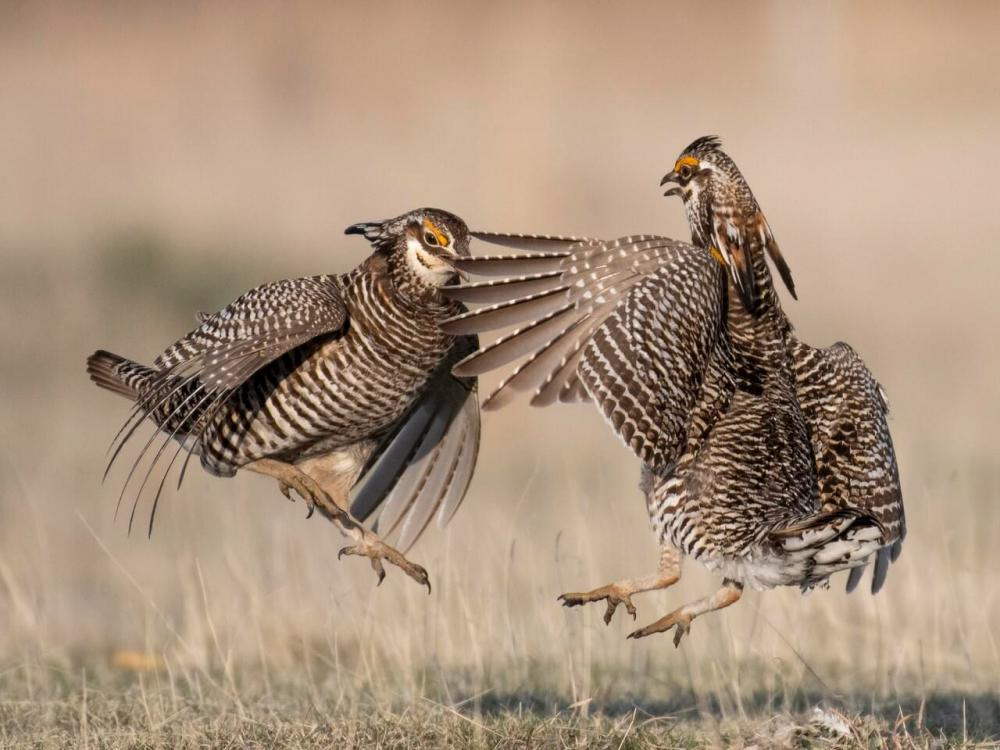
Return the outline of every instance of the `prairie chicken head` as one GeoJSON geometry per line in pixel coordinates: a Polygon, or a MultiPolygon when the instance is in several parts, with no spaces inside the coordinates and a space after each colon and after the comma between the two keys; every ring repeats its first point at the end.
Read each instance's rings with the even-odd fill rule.
{"type": "Polygon", "coordinates": [[[431,208],[420,208],[389,220],[354,224],[345,229],[345,234],[360,234],[370,241],[376,250],[406,269],[418,285],[435,289],[450,283],[459,272],[454,266],[456,258],[469,255],[469,231],[464,221],[457,216],[443,210],[431,208]]]}
{"type": "Polygon", "coordinates": [[[721,148],[721,141],[715,136],[704,136],[691,143],[677,159],[672,170],[661,181],[661,186],[671,183],[677,185],[665,191],[664,196],[678,195],[682,198],[694,243],[707,249],[727,267],[746,309],[756,315],[761,291],[754,269],[755,258],[766,249],[792,296],[796,298],[791,272],[782,256],[768,224],[745,179],[733,161],[721,148]]]}

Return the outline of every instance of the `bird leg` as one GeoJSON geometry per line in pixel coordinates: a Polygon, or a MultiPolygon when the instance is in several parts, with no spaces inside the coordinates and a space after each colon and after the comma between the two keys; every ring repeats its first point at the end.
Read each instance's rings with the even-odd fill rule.
{"type": "Polygon", "coordinates": [[[678,646],[683,636],[689,632],[692,620],[699,615],[724,608],[738,601],[742,597],[743,584],[729,579],[725,579],[721,588],[711,595],[685,605],[677,609],[653,623],[629,634],[628,638],[641,638],[655,633],[668,631],[672,627],[676,628],[674,635],[674,646],[678,646]]]}
{"type": "Polygon", "coordinates": [[[293,465],[272,459],[260,459],[242,467],[278,480],[280,488],[290,488],[306,500],[311,508],[318,508],[321,514],[336,525],[346,535],[352,538],[355,544],[342,548],[338,554],[338,559],[344,555],[358,555],[368,557],[381,585],[386,574],[382,561],[383,559],[398,567],[421,585],[426,585],[430,593],[431,588],[427,571],[421,566],[411,562],[352,517],[346,508],[346,502],[337,502],[337,498],[324,491],[314,479],[293,465]]]}
{"type": "Polygon", "coordinates": [[[636,609],[631,600],[632,594],[666,588],[680,580],[682,554],[672,546],[663,546],[659,568],[656,573],[641,578],[620,580],[587,592],[564,593],[557,598],[566,607],[578,606],[586,603],[607,600],[607,608],[603,619],[608,626],[618,606],[624,604],[627,612],[635,619],[636,609]]]}

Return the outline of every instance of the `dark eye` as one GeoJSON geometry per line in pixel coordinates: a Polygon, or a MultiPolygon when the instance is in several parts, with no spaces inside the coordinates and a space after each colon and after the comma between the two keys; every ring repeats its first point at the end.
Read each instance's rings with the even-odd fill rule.
{"type": "Polygon", "coordinates": [[[692,169],[690,165],[685,165],[680,168],[679,174],[682,179],[687,180],[691,178],[692,174],[692,169]]]}
{"type": "Polygon", "coordinates": [[[432,233],[428,231],[424,233],[423,238],[426,245],[433,246],[438,246],[439,244],[436,236],[432,233]]]}

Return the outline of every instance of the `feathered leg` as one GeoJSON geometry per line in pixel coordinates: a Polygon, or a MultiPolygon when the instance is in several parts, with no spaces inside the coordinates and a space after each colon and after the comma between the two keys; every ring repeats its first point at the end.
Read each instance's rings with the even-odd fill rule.
{"type": "Polygon", "coordinates": [[[638,593],[666,588],[680,580],[682,553],[671,545],[663,545],[659,568],[656,573],[640,578],[622,580],[600,587],[588,592],[563,594],[557,598],[566,607],[578,606],[586,603],[607,600],[607,607],[604,617],[605,624],[609,625],[618,606],[624,604],[627,612],[635,619],[637,611],[631,600],[631,595],[638,593]]]}
{"type": "Polygon", "coordinates": [[[314,479],[294,465],[271,459],[261,459],[242,467],[278,480],[279,485],[291,488],[339,528],[346,535],[352,538],[356,543],[340,550],[338,558],[344,555],[359,555],[368,557],[381,583],[386,574],[382,563],[383,559],[395,565],[420,584],[431,588],[427,571],[421,566],[410,562],[399,552],[385,543],[374,533],[367,529],[351,516],[346,507],[346,498],[337,498],[323,490],[314,479]]]}
{"type": "Polygon", "coordinates": [[[683,636],[689,632],[692,620],[697,616],[729,606],[739,600],[742,596],[743,584],[729,579],[725,579],[721,588],[712,595],[682,606],[655,622],[630,634],[628,638],[640,638],[676,627],[674,638],[674,646],[678,646],[683,636]]]}

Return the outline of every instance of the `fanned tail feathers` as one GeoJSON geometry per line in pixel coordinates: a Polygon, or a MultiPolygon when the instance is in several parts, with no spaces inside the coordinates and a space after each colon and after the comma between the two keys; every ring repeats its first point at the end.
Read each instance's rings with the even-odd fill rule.
{"type": "Polygon", "coordinates": [[[824,582],[834,573],[847,569],[851,570],[847,584],[847,592],[853,591],[860,582],[865,566],[874,557],[874,569],[871,592],[876,594],[884,583],[895,544],[886,545],[886,530],[875,515],[859,509],[839,509],[818,513],[798,523],[774,531],[771,536],[792,560],[798,558],[809,566],[805,589],[824,582]]]}

